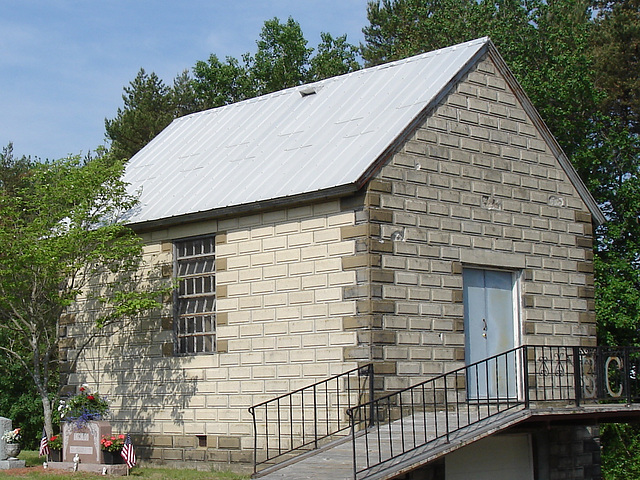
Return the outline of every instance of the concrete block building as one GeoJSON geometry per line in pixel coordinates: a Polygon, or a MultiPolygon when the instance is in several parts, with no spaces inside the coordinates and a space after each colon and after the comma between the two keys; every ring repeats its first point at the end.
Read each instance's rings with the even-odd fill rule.
{"type": "MultiPolygon", "coordinates": [[[[70,388],[86,382],[111,397],[113,430],[130,431],[136,439],[139,457],[162,463],[252,463],[254,440],[249,406],[371,362],[376,372],[376,393],[391,392],[526,344],[591,347],[596,345],[592,241],[594,226],[604,221],[602,213],[489,39],[482,39],[179,118],[130,160],[125,178],[141,200],[127,222],[144,239],[147,273],[159,283],[176,280],[179,288],[163,309],[86,347],[79,363],[62,377],[70,388]]],[[[520,430],[528,478],[598,478],[597,426],[585,422],[570,426],[520,430]],[[562,452],[582,444],[580,456],[562,452]]],[[[63,357],[78,347],[94,315],[92,302],[78,302],[63,319],[66,324],[63,357]]],[[[429,467],[433,478],[464,478],[463,460],[429,467]]],[[[481,454],[462,449],[450,454],[471,460],[481,454]]],[[[473,443],[480,453],[490,443],[473,443]]]]}

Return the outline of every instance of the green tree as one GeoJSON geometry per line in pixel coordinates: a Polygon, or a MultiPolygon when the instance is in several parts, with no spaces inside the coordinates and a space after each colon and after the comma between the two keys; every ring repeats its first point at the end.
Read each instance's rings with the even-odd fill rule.
{"type": "MultiPolygon", "coordinates": [[[[533,44],[525,56],[520,56],[514,61],[509,57],[504,57],[510,65],[515,64],[513,69],[518,79],[565,152],[584,179],[590,176],[591,160],[585,163],[577,161],[590,157],[586,153],[599,143],[596,119],[600,94],[595,87],[591,40],[593,32],[592,12],[586,0],[560,0],[540,4],[530,16],[536,25],[535,34],[527,36],[533,44]]],[[[500,42],[507,43],[508,39],[504,38],[500,42]]]]}
{"type": "MultiPolygon", "coordinates": [[[[12,419],[15,425],[22,428],[24,445],[28,448],[34,448],[42,427],[42,407],[39,403],[39,396],[28,375],[21,366],[11,359],[0,354],[0,371],[4,373],[0,378],[0,415],[12,419]]],[[[31,167],[33,163],[29,157],[14,158],[13,153],[13,146],[10,144],[3,148],[0,154],[0,191],[13,195],[17,191],[24,187],[31,167]]],[[[7,332],[0,329],[0,344],[5,345],[11,342],[7,332]]]]}
{"type": "Polygon", "coordinates": [[[173,109],[173,117],[176,118],[199,111],[203,109],[202,103],[195,89],[195,83],[188,70],[186,70],[174,78],[173,86],[170,92],[171,99],[170,103],[173,109]]]}
{"type": "Polygon", "coordinates": [[[601,428],[602,460],[603,477],[607,480],[626,480],[634,478],[640,478],[640,429],[638,425],[622,424],[604,424],[601,428]]]}
{"type": "Polygon", "coordinates": [[[5,192],[10,194],[22,187],[24,182],[33,163],[31,159],[24,156],[18,159],[13,156],[13,145],[9,143],[10,144],[3,148],[0,154],[0,188],[5,192]]]}
{"type": "Polygon", "coordinates": [[[64,360],[72,369],[83,349],[106,325],[118,324],[158,306],[158,292],[140,288],[137,271],[142,257],[141,240],[122,223],[124,213],[135,205],[136,200],[126,192],[126,186],[120,179],[124,164],[102,155],[85,163],[76,157],[45,163],[34,163],[24,172],[24,159],[14,159],[6,148],[1,160],[3,178],[7,177],[6,171],[21,171],[21,178],[14,188],[0,187],[0,327],[0,353],[28,374],[39,396],[46,429],[51,436],[53,421],[53,407],[58,397],[58,378],[60,362],[64,360]],[[60,319],[66,307],[73,303],[88,285],[97,283],[104,285],[101,297],[94,300],[102,304],[101,316],[94,319],[96,327],[89,335],[85,344],[76,346],[70,358],[60,359],[58,355],[63,326],[60,319]]]}
{"type": "Polygon", "coordinates": [[[233,57],[227,57],[224,63],[220,61],[216,55],[212,54],[207,61],[198,61],[193,68],[195,78],[193,84],[194,91],[204,109],[218,107],[256,96],[256,91],[249,74],[247,66],[233,57]]]}
{"type": "Polygon", "coordinates": [[[640,244],[640,180],[637,175],[640,162],[640,43],[640,3],[636,0],[623,0],[611,2],[598,2],[593,39],[593,58],[595,74],[595,83],[602,95],[599,103],[598,144],[591,162],[590,188],[601,202],[610,221],[598,230],[600,240],[596,254],[596,305],[600,338],[603,343],[640,345],[640,244]]]}
{"type": "Polygon", "coordinates": [[[591,144],[585,144],[594,130],[592,119],[596,109],[598,94],[593,81],[590,36],[592,30],[591,11],[586,0],[531,1],[507,0],[490,1],[458,0],[385,0],[368,4],[369,25],[363,29],[366,43],[363,47],[363,56],[368,65],[372,65],[448,46],[483,36],[490,37],[570,157],[579,147],[588,148],[591,144]]]}
{"type": "MultiPolygon", "coordinates": [[[[43,424],[43,410],[39,395],[30,377],[19,364],[3,355],[0,358],[0,370],[3,374],[0,378],[0,416],[12,419],[14,427],[21,427],[23,449],[36,449],[42,432],[43,424]]],[[[0,343],[5,343],[5,340],[0,339],[0,343]]]]}
{"type": "Polygon", "coordinates": [[[481,4],[472,0],[384,0],[368,2],[367,16],[370,23],[363,28],[365,43],[362,47],[362,55],[367,65],[375,65],[462,42],[481,36],[480,32],[484,23],[482,16],[483,10],[481,4]]]}
{"type": "Polygon", "coordinates": [[[313,49],[307,48],[307,41],[304,37],[300,25],[293,18],[289,17],[286,23],[281,23],[277,17],[265,22],[257,42],[257,51],[254,57],[246,56],[246,61],[251,76],[256,86],[256,91],[262,94],[268,93],[305,83],[308,79],[309,61],[313,49]]]}
{"type": "Polygon", "coordinates": [[[170,90],[155,73],[148,74],[141,68],[136,77],[124,91],[122,97],[124,104],[124,108],[118,108],[116,117],[110,120],[105,118],[106,137],[111,143],[110,149],[114,158],[124,159],[128,160],[170,123],[174,117],[174,110],[170,90]]]}
{"type": "Polygon", "coordinates": [[[141,68],[136,77],[128,86],[124,87],[124,93],[122,97],[124,104],[123,108],[118,108],[116,117],[112,119],[105,119],[105,130],[107,139],[111,142],[110,149],[112,157],[128,160],[150,141],[174,119],[203,109],[203,103],[196,90],[196,86],[188,71],[184,71],[175,78],[172,87],[167,86],[155,73],[148,74],[141,68]]]}
{"type": "Polygon", "coordinates": [[[244,54],[241,60],[228,56],[223,63],[214,53],[205,61],[198,61],[193,68],[194,77],[193,86],[196,96],[203,108],[214,108],[286,88],[350,72],[360,68],[357,58],[358,48],[348,43],[345,35],[335,38],[328,33],[322,33],[316,55],[312,55],[314,50],[306,47],[307,43],[299,24],[291,18],[284,24],[275,18],[265,22],[257,44],[257,53],[253,56],[249,53],[244,54]]]}
{"type": "Polygon", "coordinates": [[[363,56],[368,66],[448,46],[483,36],[490,37],[569,155],[580,145],[575,139],[587,139],[593,128],[591,120],[596,109],[597,92],[593,82],[590,35],[592,29],[591,10],[585,0],[559,0],[550,2],[510,0],[487,1],[463,0],[384,0],[369,2],[367,11],[370,24],[363,29],[366,43],[363,47],[363,56]]]}
{"type": "Polygon", "coordinates": [[[589,164],[588,175],[585,182],[600,204],[608,221],[598,228],[595,255],[595,287],[598,334],[600,343],[611,345],[640,345],[640,252],[640,179],[637,174],[640,163],[640,139],[612,117],[602,115],[598,122],[598,131],[594,138],[600,142],[585,153],[584,158],[580,158],[575,162],[579,165],[589,164]]]}
{"type": "Polygon", "coordinates": [[[640,134],[640,0],[621,0],[613,2],[598,2],[598,15],[596,19],[596,31],[594,37],[594,53],[596,77],[596,84],[605,93],[601,107],[604,112],[618,119],[621,125],[627,128],[634,134],[640,134]]]}
{"type": "Polygon", "coordinates": [[[334,39],[331,34],[324,32],[321,35],[321,41],[316,50],[316,54],[311,58],[310,62],[309,77],[312,81],[316,81],[352,72],[360,69],[360,65],[357,61],[358,52],[358,48],[348,43],[346,34],[334,39]]]}
{"type": "Polygon", "coordinates": [[[290,17],[284,24],[277,18],[265,21],[256,44],[257,48],[255,55],[246,52],[239,60],[228,55],[223,62],[216,54],[211,54],[206,61],[197,61],[192,70],[193,78],[186,71],[176,77],[172,87],[168,87],[154,73],[148,74],[142,68],[129,86],[125,87],[123,96],[124,106],[118,109],[115,119],[105,119],[106,138],[111,142],[111,152],[115,158],[129,159],[171,122],[174,118],[205,109],[218,107],[286,88],[357,70],[360,66],[357,61],[358,49],[346,41],[346,35],[335,38],[327,33],[322,33],[316,56],[312,56],[314,49],[308,47],[299,23],[290,17]]]}

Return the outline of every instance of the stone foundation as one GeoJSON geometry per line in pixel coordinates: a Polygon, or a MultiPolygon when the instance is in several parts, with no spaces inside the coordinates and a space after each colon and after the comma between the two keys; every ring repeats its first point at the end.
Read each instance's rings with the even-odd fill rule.
{"type": "Polygon", "coordinates": [[[553,427],[548,431],[549,461],[549,478],[556,480],[601,480],[600,446],[599,426],[578,426],[576,427],[553,427]]]}

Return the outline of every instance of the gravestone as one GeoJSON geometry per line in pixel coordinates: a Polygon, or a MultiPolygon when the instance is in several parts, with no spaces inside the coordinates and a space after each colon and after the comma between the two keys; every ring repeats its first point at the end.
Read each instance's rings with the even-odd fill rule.
{"type": "Polygon", "coordinates": [[[100,441],[103,436],[111,435],[112,429],[111,425],[107,422],[103,421],[90,421],[80,428],[74,423],[63,423],[63,462],[73,462],[73,459],[77,454],[82,464],[99,464],[103,463],[100,441]]]}
{"type": "MultiPolygon", "coordinates": [[[[4,434],[7,430],[12,430],[12,422],[9,418],[0,417],[0,436],[4,434]]],[[[0,461],[5,460],[9,457],[6,453],[6,442],[2,439],[0,439],[0,461]]]]}
{"type": "MultiPolygon", "coordinates": [[[[6,451],[6,442],[2,439],[0,439],[0,470],[4,470],[14,468],[25,468],[25,460],[9,460],[6,451]]],[[[13,430],[12,426],[12,422],[9,418],[0,417],[0,436],[4,434],[7,430],[13,430]]]]}
{"type": "Polygon", "coordinates": [[[128,469],[125,464],[111,465],[104,464],[103,453],[101,449],[100,441],[103,436],[111,436],[112,428],[109,422],[103,421],[91,421],[79,428],[75,423],[63,423],[61,436],[63,444],[62,461],[58,462],[49,462],[49,468],[71,471],[75,470],[91,472],[104,475],[128,475],[128,469]],[[77,464],[73,461],[77,454],[79,460],[77,464]]]}

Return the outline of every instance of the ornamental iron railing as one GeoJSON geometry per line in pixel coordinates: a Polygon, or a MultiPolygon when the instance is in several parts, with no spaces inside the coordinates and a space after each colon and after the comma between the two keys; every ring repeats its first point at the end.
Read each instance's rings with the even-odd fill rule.
{"type": "Polygon", "coordinates": [[[640,402],[640,348],[629,347],[527,346],[522,346],[434,377],[407,388],[374,398],[374,365],[369,364],[250,407],[254,428],[254,472],[304,452],[315,449],[338,437],[351,436],[354,479],[366,477],[372,470],[418,449],[428,449],[444,442],[449,443],[458,432],[509,411],[552,407],[579,407],[584,404],[627,403],[640,402]]]}
{"type": "Polygon", "coordinates": [[[438,442],[449,442],[452,435],[465,428],[510,410],[542,407],[553,403],[564,406],[590,403],[632,403],[640,400],[640,383],[638,376],[640,365],[640,349],[634,348],[539,346],[522,346],[438,376],[412,386],[366,402],[347,410],[351,422],[354,479],[362,478],[373,468],[396,459],[405,454],[438,442]]]}
{"type": "Polygon", "coordinates": [[[316,449],[331,439],[341,436],[346,437],[351,426],[346,411],[357,405],[373,398],[373,364],[368,364],[250,407],[249,411],[252,416],[254,429],[254,474],[261,467],[265,467],[306,451],[316,449]]]}

